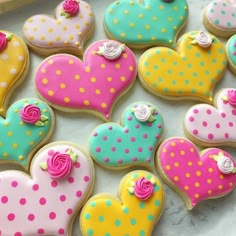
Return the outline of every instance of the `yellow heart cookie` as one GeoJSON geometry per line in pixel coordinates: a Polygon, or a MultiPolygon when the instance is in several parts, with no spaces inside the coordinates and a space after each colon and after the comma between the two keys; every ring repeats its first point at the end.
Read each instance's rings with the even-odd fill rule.
{"type": "Polygon", "coordinates": [[[139,77],[143,86],[156,95],[169,99],[183,99],[188,98],[205,102],[212,102],[212,98],[213,90],[216,84],[222,77],[227,65],[227,59],[223,44],[216,38],[204,32],[195,31],[187,33],[180,38],[177,45],[177,52],[165,47],[157,47],[147,50],[140,58],[138,66],[139,77]]]}
{"type": "Polygon", "coordinates": [[[139,170],[128,173],[121,181],[119,191],[120,200],[107,194],[100,194],[96,195],[90,199],[88,201],[83,208],[80,217],[80,221],[82,233],[85,236],[115,236],[119,235],[146,236],[151,236],[153,228],[162,213],[164,206],[164,194],[162,185],[155,175],[146,171],[139,170]]]}

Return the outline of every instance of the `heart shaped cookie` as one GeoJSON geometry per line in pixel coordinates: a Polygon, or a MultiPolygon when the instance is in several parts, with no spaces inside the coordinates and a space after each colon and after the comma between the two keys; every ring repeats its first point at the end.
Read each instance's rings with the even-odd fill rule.
{"type": "Polygon", "coordinates": [[[8,100],[13,92],[16,88],[18,86],[22,83],[26,76],[28,72],[29,68],[29,55],[27,47],[23,41],[19,37],[14,34],[7,31],[0,30],[0,115],[5,115],[5,110],[6,112],[8,100]]]}
{"type": "Polygon", "coordinates": [[[131,87],[136,77],[136,60],[134,55],[130,49],[124,45],[118,42],[109,40],[103,40],[94,43],[86,50],[83,62],[73,56],[65,54],[60,54],[49,57],[42,62],[37,71],[35,78],[36,88],[41,98],[45,100],[51,105],[58,109],[69,111],[89,111],[101,116],[104,120],[109,120],[112,107],[117,98],[119,97],[131,87]]]}
{"type": "Polygon", "coordinates": [[[204,32],[188,32],[179,39],[177,47],[177,52],[173,50],[163,47],[152,48],[148,50],[140,57],[138,65],[139,77],[144,88],[158,96],[168,99],[189,99],[198,100],[206,102],[212,102],[212,96],[213,90],[216,84],[222,77],[227,66],[227,60],[223,44],[216,38],[204,32]]]}
{"type": "Polygon", "coordinates": [[[89,146],[90,154],[95,161],[107,168],[112,168],[117,169],[126,168],[133,165],[149,166],[149,167],[154,165],[153,157],[158,144],[160,142],[164,126],[162,117],[158,109],[151,104],[140,102],[131,105],[125,109],[121,119],[121,125],[114,123],[103,124],[97,127],[93,132],[89,140],[89,146]]]}
{"type": "Polygon", "coordinates": [[[204,10],[203,18],[203,22],[206,28],[211,32],[216,35],[223,37],[228,37],[236,33],[236,0],[212,0],[204,10]]]}
{"type": "Polygon", "coordinates": [[[1,117],[0,118],[1,135],[0,136],[0,163],[8,163],[13,162],[22,166],[23,168],[28,169],[32,156],[36,150],[44,144],[50,137],[54,131],[55,121],[53,112],[48,105],[41,101],[37,99],[30,99],[26,99],[20,100],[13,104],[8,110],[5,119],[1,117]]]}
{"type": "Polygon", "coordinates": [[[105,31],[109,38],[113,38],[125,43],[132,48],[145,48],[156,45],[163,45],[169,47],[175,47],[175,39],[178,33],[184,25],[187,20],[188,14],[188,5],[186,0],[162,1],[164,0],[140,0],[136,1],[130,0],[120,0],[114,2],[106,9],[104,17],[104,25],[105,31]]]}
{"type": "Polygon", "coordinates": [[[56,7],[55,14],[55,19],[51,16],[41,14],[30,17],[25,23],[23,27],[23,32],[26,43],[35,51],[39,54],[44,55],[49,55],[61,52],[65,52],[74,54],[79,56],[83,54],[83,47],[85,42],[92,36],[94,29],[95,23],[94,14],[89,4],[81,0],[65,0],[56,7]]]}
{"type": "Polygon", "coordinates": [[[89,199],[83,208],[80,217],[80,223],[82,234],[83,236],[119,235],[140,235],[151,236],[153,228],[155,224],[161,215],[164,207],[164,191],[162,185],[155,175],[146,171],[138,170],[129,173],[121,179],[119,190],[119,199],[116,198],[107,194],[98,194],[89,199]]]}
{"type": "Polygon", "coordinates": [[[232,36],[228,41],[226,45],[226,51],[229,63],[229,67],[236,75],[236,34],[232,36]]]}
{"type": "Polygon", "coordinates": [[[0,175],[0,209],[1,213],[0,234],[3,235],[25,236],[38,235],[71,235],[72,221],[79,210],[90,194],[93,187],[94,177],[94,168],[91,160],[83,154],[75,144],[63,142],[55,142],[43,147],[35,156],[31,165],[31,177],[18,171],[3,171],[0,175]]]}
{"type": "Polygon", "coordinates": [[[156,163],[158,171],[164,181],[182,197],[186,204],[186,207],[190,210],[203,200],[220,197],[226,195],[234,189],[236,184],[236,164],[231,156],[226,152],[220,149],[214,148],[206,149],[199,153],[196,147],[192,143],[185,139],[176,137],[177,138],[171,138],[162,143],[158,150],[156,163]]]}
{"type": "Polygon", "coordinates": [[[189,138],[203,146],[213,146],[225,145],[236,146],[236,124],[235,120],[236,112],[236,90],[232,88],[227,88],[219,91],[215,98],[215,107],[211,106],[207,104],[202,104],[196,105],[190,108],[187,112],[185,116],[184,124],[186,133],[189,138]]]}

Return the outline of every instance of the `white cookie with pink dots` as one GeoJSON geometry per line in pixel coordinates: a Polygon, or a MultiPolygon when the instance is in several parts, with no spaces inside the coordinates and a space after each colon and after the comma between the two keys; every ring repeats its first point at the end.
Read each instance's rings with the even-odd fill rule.
{"type": "Polygon", "coordinates": [[[31,167],[30,176],[18,171],[5,171],[0,174],[0,235],[22,236],[43,235],[71,235],[72,221],[78,211],[89,196],[93,187],[94,177],[94,168],[91,159],[84,155],[75,144],[64,142],[55,142],[46,146],[39,151],[34,158],[31,167]]]}
{"type": "Polygon", "coordinates": [[[187,135],[190,139],[203,146],[218,146],[223,145],[236,146],[236,124],[235,120],[236,116],[236,89],[232,88],[225,88],[218,92],[215,98],[215,107],[207,104],[199,104],[192,107],[187,111],[184,122],[185,130],[187,135]]]}

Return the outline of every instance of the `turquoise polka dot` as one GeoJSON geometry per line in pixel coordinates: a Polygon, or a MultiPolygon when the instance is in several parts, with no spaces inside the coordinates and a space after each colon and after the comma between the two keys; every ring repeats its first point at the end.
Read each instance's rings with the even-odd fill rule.
{"type": "Polygon", "coordinates": [[[149,221],[153,221],[154,220],[154,216],[150,214],[149,216],[148,214],[148,219],[149,221]]]}
{"type": "Polygon", "coordinates": [[[146,76],[150,76],[150,72],[146,72],[146,74],[145,72],[146,76]]]}
{"type": "Polygon", "coordinates": [[[165,63],[166,61],[165,57],[164,59],[163,57],[161,60],[162,63],[165,63]]]}
{"type": "Polygon", "coordinates": [[[192,68],[192,64],[188,64],[187,66],[188,68],[192,68]]]}
{"type": "Polygon", "coordinates": [[[212,59],[212,63],[217,63],[217,60],[216,59],[212,59]]]}
{"type": "Polygon", "coordinates": [[[172,51],[170,49],[168,52],[168,55],[172,55],[172,51]]]}
{"type": "Polygon", "coordinates": [[[177,92],[178,94],[182,94],[182,90],[178,90],[177,92]]]}
{"type": "Polygon", "coordinates": [[[145,202],[140,202],[139,207],[142,209],[146,208],[145,207],[145,202]]]}
{"type": "Polygon", "coordinates": [[[123,236],[130,236],[130,234],[126,234],[123,236]]]}
{"type": "Polygon", "coordinates": [[[152,177],[150,174],[147,174],[146,177],[149,181],[152,177]]]}
{"type": "Polygon", "coordinates": [[[134,226],[135,224],[136,226],[136,220],[137,219],[133,218],[130,220],[130,224],[134,226]]]}
{"type": "Polygon", "coordinates": [[[220,54],[224,53],[224,51],[221,47],[218,51],[220,54]]]}
{"type": "Polygon", "coordinates": [[[209,75],[210,73],[207,69],[205,72],[206,75],[209,75]]]}
{"type": "Polygon", "coordinates": [[[210,95],[210,94],[207,90],[206,95],[208,98],[210,95]]]}
{"type": "Polygon", "coordinates": [[[189,45],[188,44],[187,49],[191,50],[193,48],[191,47],[193,46],[189,45]]]}
{"type": "Polygon", "coordinates": [[[88,220],[91,218],[90,214],[89,213],[85,213],[85,219],[88,220]]]}
{"type": "Polygon", "coordinates": [[[194,93],[196,93],[196,89],[192,89],[192,93],[196,94],[194,93]]]}
{"type": "Polygon", "coordinates": [[[184,76],[184,72],[180,72],[179,74],[180,76],[184,76]]]}
{"type": "Polygon", "coordinates": [[[159,83],[160,82],[163,82],[163,79],[162,78],[158,78],[159,83]]]}
{"type": "Polygon", "coordinates": [[[205,63],[204,62],[200,62],[200,66],[205,66],[205,63]]]}
{"type": "Polygon", "coordinates": [[[145,231],[143,230],[141,230],[139,234],[139,236],[145,236],[145,231]]]}
{"type": "Polygon", "coordinates": [[[99,221],[102,222],[104,221],[104,216],[99,216],[99,221]]]}
{"type": "Polygon", "coordinates": [[[233,12],[232,17],[236,17],[236,14],[234,13],[233,12]]]}
{"type": "Polygon", "coordinates": [[[152,86],[156,88],[157,87],[157,83],[153,83],[153,85],[152,86]]]}
{"type": "Polygon", "coordinates": [[[116,221],[115,219],[115,224],[118,228],[121,224],[121,221],[118,219],[116,221]]]}
{"type": "MultiPolygon", "coordinates": [[[[209,55],[213,54],[212,53],[212,51],[210,50],[206,53],[209,55]]],[[[215,44],[216,44],[216,41],[212,42],[215,44]]]]}
{"type": "Polygon", "coordinates": [[[211,83],[215,83],[215,79],[211,79],[211,83]]]}
{"type": "Polygon", "coordinates": [[[155,70],[158,70],[158,66],[156,64],[154,67],[155,70]]]}
{"type": "Polygon", "coordinates": [[[222,15],[225,15],[226,13],[223,9],[221,12],[222,15]]]}
{"type": "Polygon", "coordinates": [[[95,207],[96,206],[96,202],[91,202],[90,205],[91,207],[95,207]]]}
{"type": "Polygon", "coordinates": [[[124,214],[128,214],[129,213],[129,209],[126,207],[124,207],[122,211],[123,211],[124,214]]]}
{"type": "Polygon", "coordinates": [[[213,13],[214,13],[214,9],[211,9],[210,12],[213,13]]]}
{"type": "Polygon", "coordinates": [[[148,62],[146,60],[144,63],[144,66],[148,66],[148,62]]]}
{"type": "Polygon", "coordinates": [[[184,57],[182,58],[184,62],[185,61],[187,60],[187,57],[184,57]]]}
{"type": "Polygon", "coordinates": [[[136,173],[134,173],[133,176],[133,178],[136,178],[134,179],[138,178],[138,174],[136,173]]]}
{"type": "Polygon", "coordinates": [[[160,54],[160,50],[156,50],[155,52],[156,54],[160,54]]]}
{"type": "Polygon", "coordinates": [[[231,22],[227,22],[227,26],[229,27],[233,26],[231,24],[231,22]]]}
{"type": "Polygon", "coordinates": [[[224,61],[221,63],[226,66],[228,64],[226,63],[228,62],[224,61]]]}
{"type": "Polygon", "coordinates": [[[160,190],[160,186],[156,184],[154,188],[155,191],[159,191],[160,190]]]}
{"type": "Polygon", "coordinates": [[[156,207],[159,207],[161,204],[160,200],[155,200],[155,201],[154,203],[156,207]]]}
{"type": "Polygon", "coordinates": [[[226,3],[221,4],[225,7],[226,7],[226,3]]]}
{"type": "Polygon", "coordinates": [[[164,92],[167,93],[168,93],[169,89],[168,88],[164,88],[164,92]]]}
{"type": "Polygon", "coordinates": [[[199,86],[203,86],[204,84],[201,80],[199,83],[199,86]]]}
{"type": "Polygon", "coordinates": [[[111,234],[109,233],[105,233],[104,236],[111,236],[111,234]]]}
{"type": "Polygon", "coordinates": [[[189,80],[185,80],[185,82],[184,80],[185,84],[189,84],[189,80]]]}
{"type": "Polygon", "coordinates": [[[174,72],[172,70],[168,70],[168,74],[172,74],[174,72]]]}
{"type": "Polygon", "coordinates": [[[200,53],[196,53],[195,55],[198,59],[201,55],[200,53]]]}
{"type": "Polygon", "coordinates": [[[173,65],[176,66],[178,65],[178,62],[173,62],[173,65]]]}
{"type": "Polygon", "coordinates": [[[222,70],[217,70],[217,73],[220,74],[222,73],[222,70]]]}
{"type": "Polygon", "coordinates": [[[217,2],[212,3],[216,6],[217,6],[217,2]]]}
{"type": "Polygon", "coordinates": [[[88,229],[87,233],[88,235],[89,236],[93,236],[94,231],[92,230],[94,229],[88,229]]]}
{"type": "Polygon", "coordinates": [[[194,72],[193,75],[193,77],[197,77],[198,75],[198,73],[194,72]]]}
{"type": "Polygon", "coordinates": [[[217,18],[214,22],[217,26],[220,22],[217,18]]]}
{"type": "Polygon", "coordinates": [[[111,206],[112,204],[111,200],[106,200],[105,202],[106,206],[111,206]]]}

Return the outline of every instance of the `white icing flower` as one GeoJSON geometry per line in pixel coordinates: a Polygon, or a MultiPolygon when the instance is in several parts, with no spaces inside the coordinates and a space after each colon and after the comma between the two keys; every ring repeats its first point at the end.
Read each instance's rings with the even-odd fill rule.
{"type": "Polygon", "coordinates": [[[150,108],[148,108],[150,107],[144,104],[142,104],[140,105],[134,109],[134,114],[137,119],[138,120],[142,122],[144,122],[148,120],[149,120],[150,116],[151,118],[152,113],[150,108]]]}
{"type": "Polygon", "coordinates": [[[205,48],[209,47],[212,43],[212,39],[210,35],[202,31],[195,37],[195,39],[200,46],[205,48]]]}
{"type": "Polygon", "coordinates": [[[233,172],[234,168],[234,164],[232,160],[228,157],[221,155],[220,155],[217,161],[217,165],[220,171],[224,174],[231,174],[233,172]]]}

